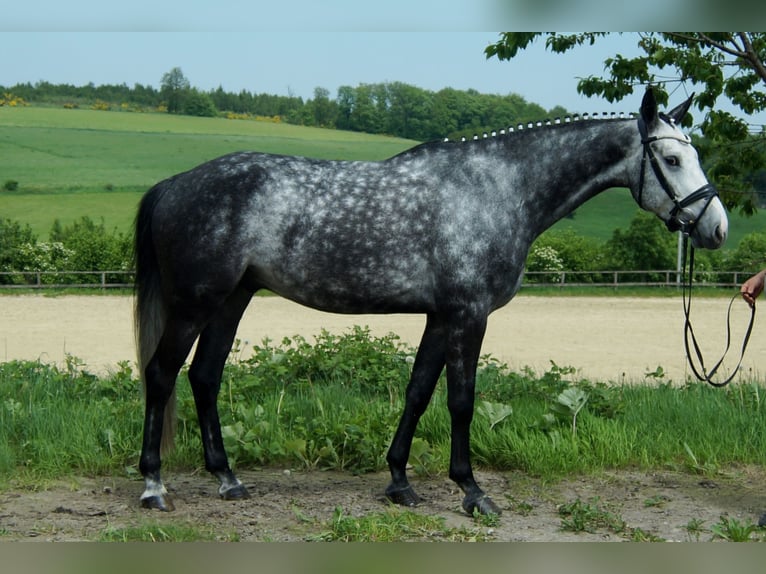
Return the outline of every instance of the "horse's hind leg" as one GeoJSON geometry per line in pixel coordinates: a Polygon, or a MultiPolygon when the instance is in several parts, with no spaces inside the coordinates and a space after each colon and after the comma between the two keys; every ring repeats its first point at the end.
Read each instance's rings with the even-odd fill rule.
{"type": "Polygon", "coordinates": [[[392,478],[390,485],[386,488],[386,496],[391,502],[405,506],[415,506],[420,502],[420,498],[411,487],[406,475],[406,468],[415,431],[421,416],[425,412],[445,363],[445,334],[441,321],[429,315],[427,323],[416,357],[410,381],[406,391],[406,401],[404,411],[388,452],[387,459],[392,478]]]}
{"type": "Polygon", "coordinates": [[[220,388],[223,369],[228,355],[231,349],[239,322],[251,298],[251,292],[239,287],[227,300],[223,307],[210,321],[201,334],[197,349],[189,371],[189,377],[194,396],[203,444],[206,469],[220,480],[219,495],[226,500],[250,498],[247,490],[230,469],[223,443],[217,405],[217,399],[220,388]]]}
{"type": "Polygon", "coordinates": [[[146,401],[143,441],[139,467],[145,481],[145,489],[141,497],[141,507],[167,511],[175,509],[160,478],[161,459],[160,454],[165,410],[172,395],[177,376],[199,332],[199,328],[194,321],[181,319],[171,316],[167,322],[155,353],[144,370],[146,401]]]}

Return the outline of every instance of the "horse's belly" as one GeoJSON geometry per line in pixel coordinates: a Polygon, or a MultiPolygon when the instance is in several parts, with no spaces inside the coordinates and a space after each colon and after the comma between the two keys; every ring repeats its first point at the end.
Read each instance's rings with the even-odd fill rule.
{"type": "Polygon", "coordinates": [[[430,282],[420,280],[416,277],[404,278],[362,276],[351,273],[324,273],[320,274],[301,273],[263,278],[259,283],[277,294],[306,306],[329,312],[352,314],[383,313],[426,313],[435,309],[435,298],[430,282]]]}

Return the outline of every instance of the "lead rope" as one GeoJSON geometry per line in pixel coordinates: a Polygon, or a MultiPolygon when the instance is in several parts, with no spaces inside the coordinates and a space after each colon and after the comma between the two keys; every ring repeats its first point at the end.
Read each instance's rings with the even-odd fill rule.
{"type": "Polygon", "coordinates": [[[684,337],[686,355],[690,368],[698,380],[705,381],[715,387],[723,387],[730,383],[739,370],[753,329],[755,316],[755,303],[752,307],[749,324],[745,334],[741,349],[739,360],[735,368],[729,377],[719,382],[712,380],[722,363],[729,350],[731,341],[731,313],[733,302],[741,295],[735,294],[729,303],[727,314],[727,335],[726,346],[722,356],[709,372],[705,368],[704,360],[693,330],[690,317],[691,309],[691,290],[693,282],[694,260],[695,251],[693,246],[688,247],[688,236],[683,236],[683,302],[685,318],[684,337]],[[695,364],[690,351],[690,337],[699,365],[699,370],[695,364]],[[688,293],[687,298],[687,274],[686,270],[687,252],[689,252],[688,293]]]}

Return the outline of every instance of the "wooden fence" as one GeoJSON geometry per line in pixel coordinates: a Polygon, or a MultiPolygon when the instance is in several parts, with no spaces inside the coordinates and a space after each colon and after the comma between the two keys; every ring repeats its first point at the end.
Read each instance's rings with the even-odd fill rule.
{"type": "MultiPolygon", "coordinates": [[[[548,271],[526,272],[522,288],[553,287],[613,287],[611,288],[648,286],[655,287],[673,287],[681,285],[681,275],[675,270],[652,270],[648,271],[548,271]]],[[[66,288],[71,289],[86,288],[107,290],[132,288],[133,271],[27,271],[23,272],[0,272],[0,289],[54,289],[66,288]]],[[[702,271],[695,276],[695,284],[712,287],[737,287],[753,273],[743,271],[733,272],[702,271]]]]}
{"type": "Polygon", "coordinates": [[[134,271],[25,271],[23,272],[0,272],[0,289],[44,289],[69,288],[73,289],[84,288],[107,289],[132,288],[134,275],[134,271]]]}

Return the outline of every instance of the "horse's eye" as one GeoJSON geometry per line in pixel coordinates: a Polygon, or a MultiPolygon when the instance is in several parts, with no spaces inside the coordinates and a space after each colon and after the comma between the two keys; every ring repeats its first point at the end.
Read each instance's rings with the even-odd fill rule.
{"type": "Polygon", "coordinates": [[[676,167],[680,165],[680,161],[678,157],[676,156],[665,156],[665,160],[667,164],[673,167],[676,167]]]}

